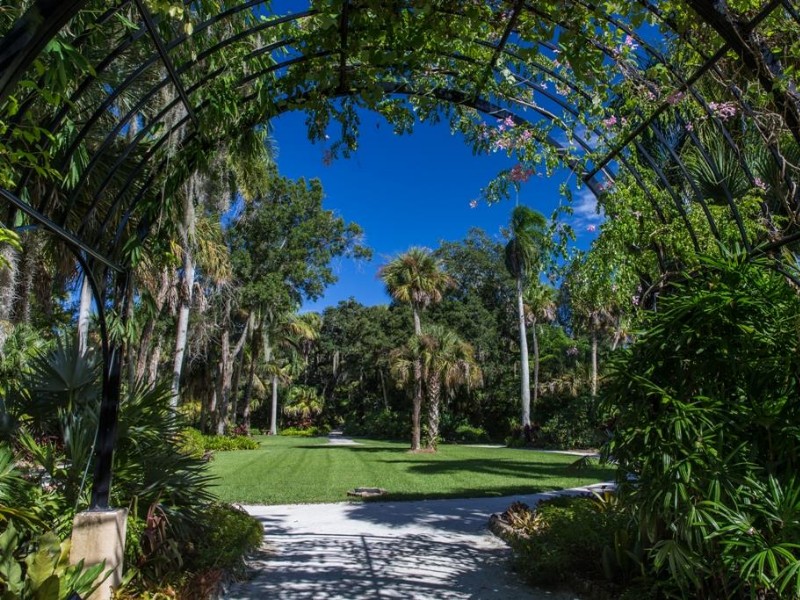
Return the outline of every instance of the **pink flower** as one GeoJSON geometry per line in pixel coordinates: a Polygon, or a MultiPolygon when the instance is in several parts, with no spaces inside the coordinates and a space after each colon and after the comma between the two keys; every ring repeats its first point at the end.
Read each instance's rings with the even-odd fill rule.
{"type": "Polygon", "coordinates": [[[509,149],[511,142],[507,138],[502,138],[495,141],[493,146],[493,150],[496,151],[500,149],[509,149]]]}
{"type": "Polygon", "coordinates": [[[634,295],[631,299],[633,306],[639,306],[640,302],[640,296],[638,295],[634,295]]]}
{"type": "Polygon", "coordinates": [[[602,120],[601,123],[606,127],[611,127],[617,124],[617,117],[613,115],[612,116],[602,120]]]}
{"type": "Polygon", "coordinates": [[[732,102],[717,103],[715,102],[709,102],[708,105],[709,109],[714,113],[714,115],[724,121],[734,117],[737,113],[737,106],[732,102]]]}
{"type": "Polygon", "coordinates": [[[688,132],[692,132],[694,129],[692,121],[685,124],[685,130],[688,132]]]}
{"type": "Polygon", "coordinates": [[[512,117],[513,116],[508,115],[502,122],[507,128],[511,128],[515,127],[515,123],[512,117]]]}
{"type": "Polygon", "coordinates": [[[675,91],[667,98],[667,102],[672,105],[678,104],[685,96],[685,92],[679,91],[675,91]]]}
{"type": "Polygon", "coordinates": [[[574,346],[569,348],[566,351],[567,356],[571,356],[572,357],[577,356],[579,352],[577,348],[577,347],[574,346]]]}
{"type": "Polygon", "coordinates": [[[754,182],[755,186],[762,190],[766,190],[767,186],[765,182],[758,177],[757,176],[754,180],[754,182]]]}
{"type": "Polygon", "coordinates": [[[596,230],[596,225],[592,224],[591,224],[586,227],[586,231],[589,232],[595,232],[596,230]]]}
{"type": "Polygon", "coordinates": [[[471,208],[473,209],[478,207],[478,201],[475,199],[474,199],[469,202],[470,209],[471,208]]]}
{"type": "Polygon", "coordinates": [[[530,169],[525,169],[521,164],[517,164],[509,171],[509,178],[513,181],[518,183],[522,183],[527,182],[530,177],[534,172],[530,169]]]}
{"type": "Polygon", "coordinates": [[[520,140],[524,142],[528,142],[533,136],[532,132],[529,130],[525,129],[521,134],[520,136],[520,140]]]}
{"type": "Polygon", "coordinates": [[[635,42],[634,38],[630,35],[626,35],[624,42],[624,46],[630,50],[632,51],[637,49],[639,45],[635,42]]]}

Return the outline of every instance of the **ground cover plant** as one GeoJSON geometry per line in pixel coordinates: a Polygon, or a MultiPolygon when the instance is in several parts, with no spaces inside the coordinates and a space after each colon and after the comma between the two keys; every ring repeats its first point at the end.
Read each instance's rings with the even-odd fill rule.
{"type": "Polygon", "coordinates": [[[538,492],[584,485],[608,479],[613,474],[610,469],[593,466],[585,469],[577,469],[571,466],[576,461],[574,456],[535,452],[527,449],[481,448],[466,446],[442,445],[437,453],[411,454],[406,443],[366,440],[359,440],[360,446],[330,445],[326,438],[278,437],[260,438],[261,448],[257,450],[228,452],[217,456],[210,466],[210,472],[218,478],[212,490],[222,501],[255,504],[334,502],[347,500],[346,492],[356,487],[380,487],[389,490],[388,500],[485,497],[538,492]]]}

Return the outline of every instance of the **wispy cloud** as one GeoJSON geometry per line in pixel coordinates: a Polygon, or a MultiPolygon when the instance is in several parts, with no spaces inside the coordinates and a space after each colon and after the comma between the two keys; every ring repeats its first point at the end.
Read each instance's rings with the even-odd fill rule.
{"type": "Polygon", "coordinates": [[[598,208],[597,199],[591,190],[587,187],[583,187],[573,193],[573,210],[572,225],[576,232],[580,233],[581,231],[590,230],[603,222],[605,216],[601,208],[598,208]]]}

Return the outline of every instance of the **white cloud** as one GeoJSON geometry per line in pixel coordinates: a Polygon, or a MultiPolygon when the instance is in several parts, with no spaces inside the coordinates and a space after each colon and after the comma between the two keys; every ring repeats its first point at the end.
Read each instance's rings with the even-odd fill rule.
{"type": "Polygon", "coordinates": [[[596,226],[603,222],[605,216],[601,208],[598,212],[597,199],[592,191],[586,186],[574,192],[572,204],[573,212],[572,225],[576,232],[579,233],[592,226],[596,226]]]}

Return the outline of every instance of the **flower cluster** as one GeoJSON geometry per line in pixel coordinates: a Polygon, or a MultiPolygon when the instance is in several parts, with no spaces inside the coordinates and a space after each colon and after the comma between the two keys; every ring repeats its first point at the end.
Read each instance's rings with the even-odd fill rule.
{"type": "Polygon", "coordinates": [[[576,357],[579,353],[578,348],[574,346],[569,348],[566,351],[566,355],[572,357],[576,357]]]}
{"type": "Polygon", "coordinates": [[[522,183],[527,182],[533,173],[534,173],[532,169],[529,169],[518,163],[510,170],[509,175],[510,180],[516,183],[522,183]]]}
{"type": "Polygon", "coordinates": [[[725,121],[736,116],[737,112],[737,106],[732,102],[724,102],[720,103],[714,102],[709,102],[708,107],[713,113],[717,117],[724,121],[725,121]]]}

